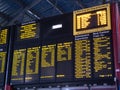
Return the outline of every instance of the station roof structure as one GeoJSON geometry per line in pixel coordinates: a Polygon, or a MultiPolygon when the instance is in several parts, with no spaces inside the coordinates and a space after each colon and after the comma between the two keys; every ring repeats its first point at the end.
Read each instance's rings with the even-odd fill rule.
{"type": "Polygon", "coordinates": [[[72,12],[72,11],[81,9],[90,7],[103,4],[106,3],[113,2],[110,0],[0,0],[0,26],[7,26],[17,24],[28,22],[35,20],[40,20],[40,19],[53,16],[67,13],[72,12]]]}

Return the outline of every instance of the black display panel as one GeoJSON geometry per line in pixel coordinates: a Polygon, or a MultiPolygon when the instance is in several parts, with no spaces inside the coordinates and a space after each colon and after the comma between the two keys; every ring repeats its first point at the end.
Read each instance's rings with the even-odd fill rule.
{"type": "Polygon", "coordinates": [[[73,42],[71,41],[66,42],[68,41],[65,42],[65,41],[61,43],[58,43],[57,46],[57,54],[56,52],[57,56],[57,57],[56,61],[57,59],[56,64],[56,81],[58,82],[65,81],[63,82],[68,81],[72,81],[73,77],[73,54],[72,56],[73,52],[73,42]]]}
{"type": "Polygon", "coordinates": [[[23,24],[19,26],[16,26],[14,42],[13,58],[12,67],[11,83],[12,85],[19,84],[31,83],[35,83],[39,82],[39,62],[40,56],[39,58],[40,50],[41,39],[40,32],[40,26],[38,22],[29,22],[24,24],[23,24]]]}
{"type": "MultiPolygon", "coordinates": [[[[60,82],[72,81],[73,77],[73,38],[74,40],[73,35],[73,29],[72,31],[73,26],[72,24],[73,20],[72,17],[73,19],[72,13],[67,13],[69,14],[60,15],[48,18],[46,18],[42,20],[41,19],[42,40],[43,40],[42,44],[45,45],[49,45],[54,44],[56,45],[55,56],[54,55],[55,61],[55,67],[54,65],[55,71],[55,80],[51,80],[53,81],[60,82]]],[[[42,53],[41,57],[43,57],[44,52],[42,48],[41,55],[42,53]]],[[[48,69],[48,71],[50,71],[49,69],[51,68],[46,68],[46,73],[48,69]]],[[[42,73],[44,72],[39,72],[42,73]]],[[[47,83],[47,78],[46,81],[47,83]]],[[[42,61],[42,58],[41,59],[42,61]]]]}
{"type": "Polygon", "coordinates": [[[26,53],[26,49],[16,49],[18,50],[14,50],[13,57],[12,70],[11,80],[11,84],[19,84],[24,82],[24,71],[25,63],[26,53]]]}
{"type": "Polygon", "coordinates": [[[84,35],[76,36],[75,39],[75,78],[80,79],[85,79],[92,78],[92,73],[91,66],[92,68],[91,59],[91,47],[90,40],[91,42],[90,38],[90,34],[86,34],[84,35]]]}
{"type": "Polygon", "coordinates": [[[56,44],[49,44],[51,45],[46,45],[42,46],[41,60],[40,75],[40,82],[55,82],[55,58],[56,44]]]}
{"type": "Polygon", "coordinates": [[[94,67],[94,78],[108,78],[113,77],[113,69],[114,71],[113,67],[113,63],[114,65],[113,60],[113,53],[112,42],[111,31],[102,31],[104,32],[99,32],[93,33],[93,51],[94,67]]]}
{"type": "Polygon", "coordinates": [[[52,42],[56,43],[60,41],[59,39],[62,39],[60,40],[67,38],[65,37],[73,36],[73,29],[72,31],[73,25],[72,26],[73,22],[72,24],[73,20],[73,18],[72,20],[73,16],[72,13],[67,13],[69,14],[65,14],[56,16],[43,19],[39,22],[41,22],[41,33],[43,34],[41,34],[43,41],[43,43],[49,43],[47,42],[52,43],[52,42]]]}
{"type": "MultiPolygon", "coordinates": [[[[68,14],[51,17],[40,20],[40,24],[35,22],[24,24],[16,29],[15,34],[14,46],[13,53],[12,74],[11,79],[11,83],[12,85],[19,84],[34,85],[38,84],[42,85],[46,84],[53,85],[69,83],[73,85],[74,84],[83,84],[81,85],[88,84],[101,84],[103,85],[105,83],[109,84],[113,84],[114,82],[114,63],[112,37],[112,33],[110,21],[110,8],[108,4],[106,4],[101,6],[96,8],[97,7],[87,9],[80,11],[76,11],[73,15],[72,13],[68,14]],[[85,17],[87,17],[87,21],[85,21],[85,17]],[[101,20],[102,16],[104,18],[101,20]],[[75,29],[76,31],[75,33],[74,31],[75,29]],[[84,23],[87,22],[86,24],[84,23]],[[85,27],[83,26],[86,25],[85,27]]],[[[1,56],[5,56],[2,52],[1,56]]]]}
{"type": "Polygon", "coordinates": [[[39,36],[40,32],[38,23],[33,23],[35,22],[32,23],[24,24],[20,27],[17,29],[19,29],[17,33],[17,40],[25,40],[30,39],[39,38],[39,36]]]}
{"type": "Polygon", "coordinates": [[[39,74],[39,61],[40,51],[40,47],[38,46],[39,47],[35,47],[27,48],[27,53],[26,66],[26,71],[25,82],[31,83],[30,82],[32,83],[33,82],[39,82],[39,78],[38,80],[39,74]]]}
{"type": "MultiPolygon", "coordinates": [[[[93,33],[87,34],[76,36],[75,37],[75,76],[76,80],[81,80],[85,79],[91,81],[94,83],[100,84],[101,83],[105,83],[105,82],[109,84],[110,83],[114,83],[114,65],[113,56],[112,39],[112,30],[108,30],[106,31],[97,32],[93,33]],[[111,82],[109,81],[110,79],[111,81],[111,82]],[[98,81],[101,80],[100,82],[98,81]]],[[[88,81],[87,83],[89,83],[88,81]]]]}
{"type": "Polygon", "coordinates": [[[6,60],[7,62],[6,58],[7,60],[8,48],[8,44],[9,32],[9,28],[3,28],[1,29],[0,30],[0,85],[3,85],[4,84],[5,74],[6,70],[5,72],[6,65],[6,60]]]}

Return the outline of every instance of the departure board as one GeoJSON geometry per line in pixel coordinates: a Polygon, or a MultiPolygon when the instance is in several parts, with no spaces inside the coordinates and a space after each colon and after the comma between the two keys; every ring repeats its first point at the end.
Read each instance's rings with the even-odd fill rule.
{"type": "Polygon", "coordinates": [[[7,35],[8,29],[3,29],[1,30],[0,31],[0,45],[8,43],[7,42],[7,35]]]}
{"type": "Polygon", "coordinates": [[[39,24],[37,23],[27,23],[29,24],[24,24],[19,28],[17,29],[19,29],[17,34],[19,35],[17,35],[18,37],[17,36],[18,40],[22,40],[29,39],[39,38],[39,31],[40,33],[39,24]]]}
{"type": "Polygon", "coordinates": [[[72,79],[73,75],[73,63],[72,54],[73,48],[72,50],[73,42],[64,42],[62,43],[58,43],[57,46],[57,62],[56,63],[57,65],[56,70],[57,68],[56,72],[57,70],[56,76],[56,80],[59,81],[70,81],[72,79]]]}
{"type": "Polygon", "coordinates": [[[76,36],[75,39],[76,39],[75,44],[75,78],[82,79],[91,78],[91,55],[90,40],[90,34],[85,34],[87,35],[76,36]]]}
{"type": "Polygon", "coordinates": [[[9,28],[7,27],[3,28],[1,28],[0,31],[0,85],[3,85],[4,84],[5,74],[6,70],[5,72],[6,66],[7,57],[8,51],[7,52],[8,49],[8,45],[9,35],[8,37],[9,33],[9,28]]]}
{"type": "MultiPolygon", "coordinates": [[[[86,34],[75,36],[75,77],[77,80],[81,79],[81,80],[85,79],[96,80],[100,80],[100,78],[102,81],[100,82],[104,82],[104,80],[102,80],[102,79],[106,79],[108,80],[112,79],[113,81],[114,73],[114,69],[113,64],[114,66],[113,57],[113,52],[112,39],[112,35],[111,31],[113,30],[105,30],[107,31],[96,32],[88,34],[86,34]]],[[[106,83],[110,83],[109,81],[106,83]]],[[[100,83],[98,82],[97,82],[98,84],[100,83]]]]}
{"type": "Polygon", "coordinates": [[[0,51],[0,84],[3,84],[4,80],[5,67],[6,57],[6,53],[8,53],[4,51],[0,51]]]}
{"type": "Polygon", "coordinates": [[[46,45],[42,46],[41,61],[41,69],[40,67],[41,71],[39,72],[41,72],[40,77],[40,81],[47,82],[56,80],[55,79],[55,55],[56,45],[54,44],[49,44],[51,45],[46,45]]]}
{"type": "Polygon", "coordinates": [[[0,52],[0,73],[4,73],[4,71],[5,67],[4,69],[5,65],[6,56],[6,52],[0,52]]]}
{"type": "Polygon", "coordinates": [[[112,51],[113,53],[112,48],[111,33],[111,31],[102,31],[104,32],[99,32],[93,33],[93,48],[94,54],[93,52],[94,56],[93,55],[94,59],[93,57],[94,61],[94,71],[95,69],[94,76],[96,78],[101,78],[112,77],[113,75],[113,66],[112,68],[113,62],[113,55],[112,51]]]}
{"type": "Polygon", "coordinates": [[[74,30],[73,34],[76,35],[95,32],[106,30],[110,30],[111,29],[111,25],[110,12],[110,4],[105,4],[103,5],[97,6],[89,8],[76,11],[74,11],[73,15],[74,19],[74,23],[73,24],[74,27],[73,30],[74,28],[73,32],[74,30]]]}
{"type": "Polygon", "coordinates": [[[17,84],[25,82],[24,81],[24,72],[25,60],[26,56],[25,58],[26,53],[26,49],[17,49],[19,50],[14,50],[13,57],[12,69],[12,73],[11,82],[13,84],[17,84]]]}
{"type": "Polygon", "coordinates": [[[39,76],[39,58],[40,52],[39,54],[40,50],[39,51],[40,47],[30,47],[32,48],[27,48],[27,54],[26,67],[26,73],[25,82],[33,82],[31,83],[35,82],[35,83],[39,82],[39,78],[38,80],[39,76]]]}

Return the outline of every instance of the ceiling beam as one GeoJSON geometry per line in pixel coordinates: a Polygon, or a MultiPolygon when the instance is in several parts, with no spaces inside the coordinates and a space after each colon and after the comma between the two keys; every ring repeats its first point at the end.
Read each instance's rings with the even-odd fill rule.
{"type": "Polygon", "coordinates": [[[81,0],[75,0],[76,2],[82,9],[86,7],[82,4],[81,0]]]}
{"type": "Polygon", "coordinates": [[[40,0],[32,0],[34,1],[30,3],[32,4],[28,4],[30,5],[24,7],[23,5],[24,8],[19,9],[16,13],[17,16],[12,19],[8,24],[9,25],[15,24],[14,23],[15,21],[19,19],[22,14],[26,12],[25,11],[30,9],[42,1],[40,0]]]}
{"type": "Polygon", "coordinates": [[[26,13],[30,13],[26,15],[33,17],[32,18],[40,19],[42,17],[39,17],[37,13],[35,11],[31,10],[27,10],[26,13]]]}
{"type": "Polygon", "coordinates": [[[61,14],[65,13],[54,3],[50,0],[46,0],[49,4],[53,6],[60,14],[61,14]]]}

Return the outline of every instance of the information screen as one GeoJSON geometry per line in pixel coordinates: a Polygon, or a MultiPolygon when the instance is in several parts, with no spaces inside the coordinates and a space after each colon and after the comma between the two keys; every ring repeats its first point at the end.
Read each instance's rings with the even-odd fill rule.
{"type": "Polygon", "coordinates": [[[0,85],[4,83],[4,77],[5,69],[6,57],[6,53],[8,53],[3,51],[1,52],[0,50],[0,85]]]}
{"type": "Polygon", "coordinates": [[[3,85],[4,84],[5,74],[6,70],[5,72],[6,64],[7,55],[8,43],[8,36],[9,32],[7,31],[10,29],[6,28],[2,28],[0,31],[0,85],[3,85]]]}
{"type": "Polygon", "coordinates": [[[28,23],[30,24],[25,24],[20,27],[21,28],[17,28],[19,29],[17,35],[18,33],[17,38],[19,40],[23,40],[28,39],[39,38],[39,32],[40,32],[39,28],[39,24],[37,23],[28,23]]]}
{"type": "Polygon", "coordinates": [[[93,51],[94,56],[93,54],[94,59],[93,57],[94,61],[94,71],[95,69],[94,76],[95,78],[99,78],[112,77],[113,75],[113,66],[112,68],[113,64],[113,59],[112,61],[113,57],[113,55],[112,51],[113,53],[112,46],[111,35],[111,31],[102,31],[104,32],[99,32],[93,33],[93,47],[94,45],[93,49],[94,53],[93,51]]]}
{"type": "Polygon", "coordinates": [[[57,70],[56,76],[56,80],[59,81],[69,81],[73,79],[72,76],[73,78],[73,68],[72,70],[73,64],[73,60],[72,53],[73,55],[72,51],[73,53],[73,47],[72,49],[73,45],[73,42],[64,42],[62,43],[58,43],[57,46],[57,60],[56,65],[57,63],[56,72],[57,70]]]}
{"type": "Polygon", "coordinates": [[[7,43],[7,39],[8,29],[2,29],[4,30],[0,30],[0,45],[5,44],[7,43]]]}
{"type": "Polygon", "coordinates": [[[91,67],[92,67],[91,60],[91,52],[90,39],[90,35],[89,34],[85,34],[87,35],[76,36],[75,47],[75,78],[83,79],[86,78],[91,78],[92,77],[91,74],[92,74],[91,67]]]}
{"type": "Polygon", "coordinates": [[[13,84],[17,84],[25,82],[24,81],[24,71],[25,61],[26,49],[21,49],[17,50],[14,50],[13,59],[12,70],[11,83],[13,84]]]}
{"type": "Polygon", "coordinates": [[[73,27],[74,25],[74,30],[73,34],[76,35],[95,32],[106,30],[110,30],[111,28],[110,12],[110,6],[109,4],[105,4],[103,5],[102,5],[86,9],[78,10],[79,11],[74,11],[74,23],[73,27]]]}
{"type": "Polygon", "coordinates": [[[12,68],[11,83],[12,85],[19,84],[25,84],[25,83],[29,84],[34,83],[38,83],[39,81],[39,70],[40,54],[40,46],[41,42],[40,35],[40,29],[39,24],[40,23],[32,21],[34,22],[30,22],[20,25],[22,26],[16,26],[14,41],[13,55],[12,68]]]}
{"type": "Polygon", "coordinates": [[[75,76],[76,80],[87,80],[88,82],[85,83],[89,83],[89,81],[99,84],[101,83],[99,82],[106,83],[110,83],[109,79],[112,82],[114,82],[113,77],[114,79],[114,62],[112,40],[111,20],[110,11],[110,4],[105,4],[103,5],[97,6],[90,8],[85,9],[76,11],[74,11],[73,16],[74,21],[73,22],[74,27],[73,28],[73,34],[75,37],[75,48],[74,46],[75,52],[75,72],[75,76]],[[100,82],[99,81],[100,79],[100,82]]]}
{"type": "Polygon", "coordinates": [[[39,51],[40,47],[33,47],[31,48],[27,48],[27,54],[26,67],[26,73],[25,82],[31,82],[31,83],[35,82],[35,83],[39,82],[39,78],[38,80],[39,76],[39,60],[40,56],[39,58],[40,53],[40,49],[39,51]]]}
{"type": "Polygon", "coordinates": [[[46,45],[42,46],[41,61],[41,68],[40,68],[41,70],[40,73],[41,71],[40,80],[44,82],[54,81],[55,79],[55,55],[56,45],[54,44],[50,44],[52,45],[46,45]]]}
{"type": "MultiPolygon", "coordinates": [[[[113,80],[114,74],[114,69],[113,64],[114,66],[113,58],[112,41],[111,30],[107,30],[107,31],[96,32],[94,33],[81,35],[75,36],[75,78],[78,79],[87,79],[96,80],[100,79],[103,81],[100,82],[104,82],[104,80],[101,79],[108,79],[108,80],[111,79],[113,80]]],[[[100,81],[96,82],[99,83],[99,82],[100,81]]],[[[109,83],[109,82],[110,81],[106,82],[109,83]]]]}

